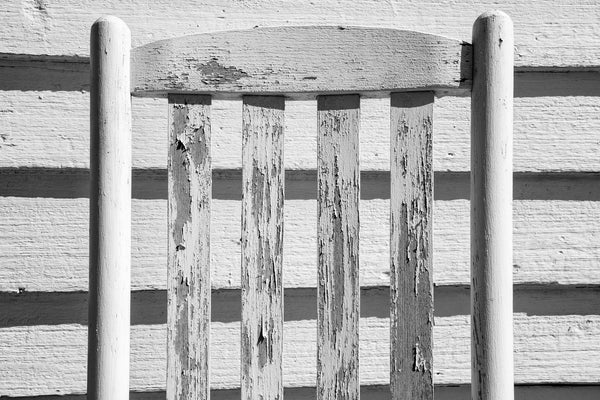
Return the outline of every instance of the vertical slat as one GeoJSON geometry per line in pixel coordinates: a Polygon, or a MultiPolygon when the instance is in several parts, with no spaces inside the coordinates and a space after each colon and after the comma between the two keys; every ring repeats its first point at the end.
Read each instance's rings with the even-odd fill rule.
{"type": "Polygon", "coordinates": [[[317,350],[317,399],[359,399],[359,188],[360,179],[359,164],[359,126],[360,100],[358,95],[318,96],[318,287],[317,350]]]}
{"type": "Polygon", "coordinates": [[[472,400],[511,400],[514,396],[513,364],[512,283],[512,142],[513,116],[513,25],[509,17],[501,12],[496,11],[480,15],[473,27],[473,37],[474,67],[471,112],[471,323],[472,400]]]}
{"type": "Polygon", "coordinates": [[[91,31],[91,56],[90,159],[91,178],[90,205],[88,369],[87,381],[88,399],[101,400],[123,400],[129,398],[130,271],[131,247],[131,103],[129,90],[130,70],[130,31],[124,22],[115,17],[102,17],[93,24],[91,31]]]}
{"type": "Polygon", "coordinates": [[[434,96],[432,92],[392,93],[391,100],[391,262],[390,280],[391,298],[391,320],[390,387],[393,400],[414,399],[424,400],[433,399],[433,356],[432,352],[433,308],[432,257],[433,253],[432,232],[433,186],[432,155],[433,111],[434,96]]]}
{"type": "Polygon", "coordinates": [[[283,291],[282,274],[284,179],[283,152],[284,144],[284,98],[277,96],[245,96],[243,100],[242,161],[243,188],[242,193],[242,269],[241,274],[242,296],[241,347],[242,374],[241,379],[242,399],[283,399],[282,363],[283,341],[283,291]]]}
{"type": "Polygon", "coordinates": [[[169,232],[168,249],[168,264],[167,373],[167,400],[209,399],[209,346],[211,294],[210,273],[210,207],[212,190],[210,146],[210,97],[198,95],[169,95],[168,215],[169,232]]]}

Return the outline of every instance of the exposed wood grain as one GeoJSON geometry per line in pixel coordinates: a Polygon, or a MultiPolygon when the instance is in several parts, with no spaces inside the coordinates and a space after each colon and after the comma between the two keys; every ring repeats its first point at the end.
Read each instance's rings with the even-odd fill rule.
{"type": "MultiPolygon", "coordinates": [[[[144,5],[143,18],[139,17],[140,9],[137,3],[104,1],[54,0],[37,1],[6,0],[2,7],[2,52],[69,55],[85,55],[88,51],[86,38],[89,26],[94,19],[110,10],[112,14],[122,16],[134,31],[133,45],[137,46],[156,40],[198,33],[238,29],[249,29],[255,26],[304,25],[359,25],[424,31],[470,42],[472,22],[483,12],[499,6],[496,0],[481,0],[465,2],[460,0],[419,2],[404,1],[378,2],[367,0],[331,0],[315,3],[293,0],[267,0],[218,3],[202,1],[194,6],[203,13],[190,12],[189,3],[183,0],[158,0],[144,5]]],[[[595,1],[563,0],[558,8],[555,0],[507,0],[502,3],[502,10],[515,18],[517,65],[535,66],[598,66],[600,52],[597,45],[599,37],[596,27],[600,12],[595,1]]]]}
{"type": "MultiPolygon", "coordinates": [[[[20,289],[30,291],[87,291],[88,253],[87,249],[88,199],[0,197],[0,290],[16,292],[20,289]]],[[[514,256],[513,271],[515,283],[600,284],[600,226],[589,223],[600,219],[600,202],[596,200],[575,201],[568,199],[559,200],[515,200],[514,205],[514,256]]],[[[167,231],[166,200],[134,200],[132,204],[132,286],[133,290],[165,289],[167,256],[166,243],[167,231]]],[[[438,285],[469,284],[469,199],[453,200],[436,200],[434,208],[434,282],[438,285]]],[[[286,229],[284,240],[284,274],[286,287],[317,287],[317,258],[308,256],[316,251],[317,207],[316,199],[286,199],[285,217],[286,229]]],[[[240,200],[214,199],[212,205],[211,252],[212,288],[240,288],[240,200]]],[[[361,200],[361,260],[360,281],[362,286],[383,286],[389,284],[389,197],[361,200]]],[[[241,191],[233,187],[231,196],[239,196],[241,191]]],[[[562,190],[571,190],[567,183],[562,190]]]]}
{"type": "Polygon", "coordinates": [[[284,98],[275,96],[245,96],[243,102],[242,135],[243,148],[242,169],[243,174],[241,240],[242,265],[241,278],[242,297],[241,352],[241,390],[243,399],[283,399],[283,375],[282,366],[283,344],[283,284],[282,280],[283,260],[284,177],[283,160],[284,125],[284,98]]]}
{"type": "Polygon", "coordinates": [[[318,304],[317,323],[317,396],[318,400],[351,399],[357,400],[359,396],[359,294],[359,195],[360,191],[359,154],[359,123],[360,99],[358,95],[318,96],[318,126],[317,219],[318,270],[317,279],[318,304]]]}
{"type": "MultiPolygon", "coordinates": [[[[86,326],[70,325],[6,328],[0,329],[0,373],[3,378],[0,382],[0,395],[13,396],[27,396],[49,394],[83,393],[85,389],[86,326]]],[[[600,317],[596,315],[540,316],[515,315],[515,379],[517,383],[592,384],[597,382],[600,375],[599,343],[600,317]]],[[[434,375],[435,383],[448,385],[467,384],[470,379],[470,350],[469,315],[437,318],[434,334],[436,361],[434,375]]],[[[165,389],[165,359],[166,326],[160,325],[138,325],[132,327],[132,345],[131,390],[137,391],[165,389]]],[[[314,387],[316,362],[316,320],[302,320],[286,322],[284,326],[285,347],[284,370],[284,386],[289,387],[314,387]]],[[[361,385],[387,384],[389,379],[389,319],[361,318],[361,385]]],[[[212,323],[211,378],[213,388],[239,388],[240,344],[239,340],[240,322],[212,323]]]]}
{"type": "MultiPolygon", "coordinates": [[[[524,97],[515,99],[515,141],[514,170],[524,172],[567,172],[600,171],[600,143],[597,138],[600,134],[600,103],[597,98],[585,95],[587,83],[572,83],[569,74],[557,74],[556,81],[538,81],[533,75],[523,74],[527,77],[516,81],[516,91],[522,84],[524,97]],[[564,87],[563,92],[548,94],[548,87],[564,87]],[[567,91],[566,87],[573,87],[575,93],[567,91]]],[[[23,92],[16,90],[3,92],[0,97],[0,167],[66,167],[89,168],[88,106],[90,97],[84,92],[23,92]]],[[[434,170],[439,171],[470,171],[470,98],[445,97],[437,99],[435,107],[436,121],[434,128],[434,170]]],[[[166,103],[163,99],[132,98],[133,122],[133,167],[138,168],[164,169],[166,165],[167,128],[166,103]]],[[[295,170],[316,169],[316,101],[290,101],[286,108],[286,168],[295,170]]],[[[361,135],[361,170],[389,171],[389,99],[361,98],[361,125],[365,134],[361,135]]],[[[220,134],[213,136],[213,169],[241,169],[241,139],[240,134],[241,102],[214,100],[212,110],[212,130],[220,134]]],[[[592,72],[590,79],[600,81],[592,72]]]]}
{"type": "Polygon", "coordinates": [[[167,293],[168,313],[167,336],[167,399],[209,399],[209,358],[211,293],[210,270],[210,231],[212,182],[211,169],[211,153],[210,97],[198,95],[169,95],[169,115],[168,210],[168,246],[167,293]]]}
{"type": "Polygon", "coordinates": [[[409,89],[458,90],[466,91],[470,88],[471,62],[471,46],[454,39],[411,31],[372,28],[321,26],[265,28],[185,36],[156,42],[134,49],[132,57],[132,95],[158,96],[170,92],[201,92],[218,94],[263,93],[289,94],[296,93],[320,93],[386,91],[403,88],[409,89]]]}
{"type": "Polygon", "coordinates": [[[130,51],[131,35],[129,29],[123,21],[115,17],[102,17],[92,24],[90,36],[91,58],[90,125],[90,151],[89,254],[89,315],[87,381],[87,391],[90,400],[126,400],[129,394],[129,346],[131,242],[131,103],[128,89],[130,76],[130,51]]]}
{"type": "Polygon", "coordinates": [[[433,162],[432,157],[434,92],[416,92],[412,93],[394,93],[391,97],[391,178],[390,245],[391,267],[390,274],[391,304],[390,315],[391,320],[390,387],[393,399],[433,399],[433,278],[433,162]]]}
{"type": "Polygon", "coordinates": [[[499,10],[482,14],[473,24],[474,61],[474,80],[471,111],[471,276],[472,322],[471,326],[472,400],[510,400],[514,398],[513,358],[512,285],[513,245],[512,204],[513,176],[512,165],[513,143],[513,52],[514,48],[513,25],[509,16],[499,10]]]}

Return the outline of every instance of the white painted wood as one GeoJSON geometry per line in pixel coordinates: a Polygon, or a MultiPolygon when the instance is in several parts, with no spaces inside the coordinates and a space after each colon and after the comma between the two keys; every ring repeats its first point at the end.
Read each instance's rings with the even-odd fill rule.
{"type": "Polygon", "coordinates": [[[511,19],[504,12],[492,11],[481,15],[475,22],[473,28],[474,58],[474,82],[472,95],[471,152],[471,254],[472,338],[471,342],[472,364],[472,400],[510,400],[514,398],[513,379],[513,356],[512,245],[512,197],[513,192],[512,169],[513,81],[513,28],[511,19]]]}
{"type": "Polygon", "coordinates": [[[360,307],[359,258],[359,208],[360,186],[359,153],[359,129],[360,97],[356,95],[319,96],[317,118],[318,123],[317,220],[317,375],[317,400],[358,400],[360,391],[359,382],[359,329],[360,307]]]}
{"type": "Polygon", "coordinates": [[[393,400],[410,399],[432,400],[434,395],[433,380],[433,264],[433,162],[432,157],[434,92],[412,92],[408,93],[392,93],[390,104],[390,141],[391,145],[390,200],[390,315],[391,321],[390,338],[390,388],[393,400]]]}
{"type": "MultiPolygon", "coordinates": [[[[592,85],[589,81],[575,82],[565,73],[551,79],[538,81],[536,75],[516,74],[516,89],[523,88],[522,97],[515,99],[515,143],[514,170],[550,172],[600,171],[600,141],[600,101],[586,93],[586,87],[592,85]],[[557,92],[547,92],[554,87],[559,88],[557,92]]],[[[89,96],[84,92],[23,92],[15,90],[0,92],[0,131],[3,135],[0,144],[0,167],[17,167],[88,168],[89,139],[88,134],[89,96]]],[[[434,170],[439,171],[470,171],[470,98],[444,97],[437,99],[434,108],[436,123],[434,127],[434,170]]],[[[164,133],[168,129],[165,100],[133,98],[133,164],[135,168],[164,169],[167,164],[166,151],[167,139],[164,133]]],[[[286,169],[316,169],[316,101],[290,101],[286,109],[286,157],[284,161],[286,169]]],[[[361,98],[361,124],[364,132],[361,136],[361,170],[389,170],[389,99],[361,98]]],[[[213,168],[239,169],[241,165],[241,139],[240,134],[241,102],[214,100],[212,108],[213,142],[213,168]]]]}
{"type": "MultiPolygon", "coordinates": [[[[0,382],[0,395],[15,396],[55,395],[85,392],[85,368],[86,328],[76,323],[56,326],[14,327],[0,329],[0,373],[3,378],[0,382]]],[[[596,315],[528,316],[518,313],[515,317],[515,379],[517,383],[594,384],[600,378],[600,341],[600,317],[596,315]]],[[[436,384],[468,384],[470,379],[470,366],[469,315],[435,318],[434,340],[436,359],[434,378],[436,384]]],[[[133,325],[132,330],[132,347],[131,390],[165,390],[165,355],[166,325],[152,325],[133,325]]],[[[316,364],[316,321],[312,319],[284,322],[284,387],[314,387],[316,364]]],[[[387,384],[389,379],[389,319],[361,318],[360,367],[362,385],[387,384]]],[[[213,388],[239,388],[240,342],[240,321],[228,323],[216,322],[212,323],[211,378],[213,388]]]]}
{"type": "MultiPolygon", "coordinates": [[[[241,373],[241,399],[279,400],[283,398],[283,373],[282,368],[283,346],[283,323],[284,315],[282,271],[283,267],[284,213],[284,171],[283,167],[284,119],[284,98],[279,96],[245,96],[243,102],[242,134],[243,146],[241,242],[241,373]]],[[[237,220],[237,214],[231,214],[230,219],[237,220]]]]}
{"type": "Polygon", "coordinates": [[[168,200],[167,295],[167,399],[172,400],[198,399],[207,400],[210,394],[209,371],[210,324],[211,316],[210,249],[211,204],[212,186],[211,156],[210,97],[201,95],[169,95],[168,200]]]}
{"type": "MultiPolygon", "coordinates": [[[[144,5],[142,11],[137,3],[107,1],[51,0],[40,2],[32,0],[5,0],[2,6],[2,35],[4,39],[0,45],[0,52],[67,55],[71,54],[86,55],[88,50],[86,39],[89,26],[97,16],[107,12],[123,16],[134,32],[133,45],[137,46],[157,40],[198,33],[238,29],[249,29],[256,26],[303,25],[358,25],[423,31],[447,36],[470,42],[472,23],[479,14],[499,5],[496,0],[463,1],[459,0],[418,2],[399,0],[387,2],[375,2],[368,0],[330,0],[317,2],[285,0],[261,0],[250,2],[212,2],[204,0],[191,7],[186,0],[158,0],[144,5]]],[[[597,66],[600,55],[598,44],[600,34],[596,29],[600,13],[595,1],[563,0],[558,8],[556,0],[508,0],[502,2],[502,10],[515,17],[516,46],[516,60],[518,66],[597,66]]]]}
{"type": "Polygon", "coordinates": [[[112,400],[129,399],[129,350],[131,238],[131,105],[129,92],[130,68],[130,31],[123,21],[115,17],[101,17],[91,27],[91,103],[90,110],[91,144],[90,154],[91,174],[89,241],[89,325],[87,390],[89,400],[112,400]]]}
{"type": "Polygon", "coordinates": [[[304,27],[281,27],[211,33],[171,38],[136,48],[132,52],[132,95],[160,96],[166,93],[183,93],[196,92],[220,94],[290,94],[299,93],[382,92],[398,89],[421,89],[465,92],[469,90],[472,69],[470,45],[454,39],[412,31],[344,26],[308,26],[304,27]]]}
{"type": "MultiPolygon", "coordinates": [[[[0,197],[0,290],[16,292],[21,288],[28,291],[87,291],[88,260],[87,256],[88,200],[84,198],[71,199],[49,198],[0,197]]],[[[589,223],[600,220],[600,202],[551,199],[541,200],[514,200],[514,255],[513,270],[515,283],[591,285],[600,285],[600,226],[589,223]]],[[[136,290],[165,289],[167,254],[166,243],[167,231],[166,200],[134,199],[132,203],[132,288],[136,290]]],[[[469,285],[469,199],[436,200],[434,206],[434,282],[438,285],[469,285]]],[[[316,287],[317,258],[313,256],[316,248],[317,204],[315,199],[286,199],[284,249],[284,287],[316,287]]],[[[241,204],[239,200],[212,199],[211,270],[213,288],[240,287],[240,216],[241,204]]],[[[360,206],[361,220],[360,281],[363,286],[389,285],[389,199],[361,199],[360,206]]],[[[232,187],[233,196],[240,196],[242,186],[238,184],[232,187]]],[[[574,189],[571,182],[557,183],[566,191],[574,189]]],[[[293,182],[287,181],[287,193],[291,193],[293,182]]],[[[315,181],[305,183],[315,191],[315,181]]],[[[468,180],[466,180],[464,197],[468,196],[468,180]]],[[[541,186],[538,191],[546,193],[549,187],[541,186]]],[[[597,181],[590,181],[587,185],[599,187],[597,181]]],[[[368,180],[362,180],[363,190],[367,188],[368,180]]],[[[436,189],[436,193],[441,194],[443,189],[436,189]]]]}

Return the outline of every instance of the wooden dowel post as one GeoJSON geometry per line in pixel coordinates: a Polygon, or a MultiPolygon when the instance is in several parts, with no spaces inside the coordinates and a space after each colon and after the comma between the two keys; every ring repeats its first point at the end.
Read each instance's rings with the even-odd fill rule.
{"type": "Polygon", "coordinates": [[[472,400],[509,400],[514,398],[513,364],[512,279],[512,140],[513,118],[513,31],[511,19],[502,12],[495,11],[481,15],[474,24],[473,31],[474,70],[473,74],[471,142],[471,329],[472,400]]]}
{"type": "Polygon", "coordinates": [[[130,83],[130,31],[123,21],[114,17],[101,17],[91,27],[91,86],[90,95],[91,103],[90,116],[91,138],[90,161],[91,174],[90,217],[88,371],[87,388],[89,400],[113,400],[128,399],[129,395],[130,260],[131,236],[131,120],[130,83]]]}

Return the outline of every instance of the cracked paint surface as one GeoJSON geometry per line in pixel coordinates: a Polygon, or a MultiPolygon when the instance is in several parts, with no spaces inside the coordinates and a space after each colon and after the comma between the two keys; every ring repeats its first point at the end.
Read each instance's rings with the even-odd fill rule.
{"type": "Polygon", "coordinates": [[[242,135],[242,251],[241,282],[242,290],[241,359],[242,367],[241,390],[243,399],[283,399],[283,375],[282,364],[283,342],[283,291],[282,276],[284,179],[283,154],[284,98],[276,96],[246,96],[243,100],[242,135]]]}
{"type": "Polygon", "coordinates": [[[391,255],[390,285],[391,293],[391,361],[390,381],[393,398],[433,399],[433,375],[432,332],[433,328],[432,241],[433,175],[432,169],[433,92],[392,93],[391,103],[391,255]]]}
{"type": "Polygon", "coordinates": [[[210,106],[211,100],[209,96],[171,95],[169,99],[170,119],[170,141],[168,165],[168,221],[169,227],[167,287],[168,311],[167,346],[167,399],[209,398],[209,342],[211,297],[210,274],[210,206],[212,190],[210,148],[210,106]]]}
{"type": "Polygon", "coordinates": [[[360,100],[358,95],[318,96],[318,261],[317,374],[317,399],[358,399],[359,395],[359,215],[358,211],[360,174],[359,167],[359,106],[360,100]]]}

